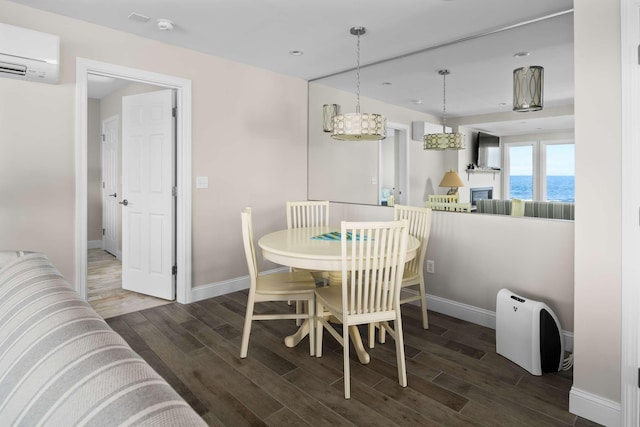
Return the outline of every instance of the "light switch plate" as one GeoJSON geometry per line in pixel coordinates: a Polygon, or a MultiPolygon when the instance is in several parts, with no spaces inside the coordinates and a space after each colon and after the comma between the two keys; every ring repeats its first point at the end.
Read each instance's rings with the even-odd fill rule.
{"type": "Polygon", "coordinates": [[[197,176],[196,179],[196,188],[199,189],[204,189],[209,187],[208,176],[197,176]]]}

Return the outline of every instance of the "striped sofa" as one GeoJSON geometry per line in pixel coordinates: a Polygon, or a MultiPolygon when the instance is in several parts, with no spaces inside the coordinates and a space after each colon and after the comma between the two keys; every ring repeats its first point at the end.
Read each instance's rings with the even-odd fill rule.
{"type": "Polygon", "coordinates": [[[205,426],[204,420],[140,357],[127,344],[68,284],[45,255],[36,253],[0,252],[0,426],[73,426],[78,425],[103,426],[205,426]]]}
{"type": "MultiPolygon", "coordinates": [[[[532,217],[571,220],[575,220],[575,204],[568,202],[529,201],[524,201],[524,216],[532,217]]],[[[511,215],[512,200],[488,199],[476,200],[476,212],[503,215],[511,215]]]]}

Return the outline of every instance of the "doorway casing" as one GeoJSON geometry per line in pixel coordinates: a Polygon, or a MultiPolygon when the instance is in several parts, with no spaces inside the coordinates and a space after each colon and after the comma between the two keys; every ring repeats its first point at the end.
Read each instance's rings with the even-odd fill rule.
{"type": "Polygon", "coordinates": [[[178,112],[176,122],[176,162],[177,174],[176,187],[177,191],[176,210],[176,300],[180,303],[191,303],[191,209],[192,203],[191,184],[191,170],[192,146],[191,133],[192,101],[191,80],[78,57],[76,61],[76,123],[75,146],[76,192],[75,219],[75,287],[83,299],[87,300],[87,224],[88,220],[87,215],[87,142],[88,74],[95,74],[174,89],[176,93],[176,106],[178,112]]]}

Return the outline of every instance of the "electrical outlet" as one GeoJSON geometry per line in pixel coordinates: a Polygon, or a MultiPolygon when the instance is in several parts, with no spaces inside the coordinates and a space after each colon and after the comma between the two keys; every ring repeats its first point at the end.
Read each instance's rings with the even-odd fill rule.
{"type": "Polygon", "coordinates": [[[435,264],[434,260],[427,260],[426,265],[427,269],[427,273],[434,274],[435,272],[435,264]]]}

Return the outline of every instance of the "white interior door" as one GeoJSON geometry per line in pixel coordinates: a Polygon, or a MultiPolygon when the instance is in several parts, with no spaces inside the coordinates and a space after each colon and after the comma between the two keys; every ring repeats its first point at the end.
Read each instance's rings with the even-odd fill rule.
{"type": "Polygon", "coordinates": [[[175,284],[173,268],[175,264],[175,206],[173,192],[175,181],[175,152],[174,95],[172,89],[123,97],[122,132],[123,136],[122,181],[123,194],[122,199],[122,282],[125,289],[171,300],[175,299],[175,284]]]}
{"type": "Polygon", "coordinates": [[[102,122],[102,141],[101,152],[102,174],[102,226],[103,230],[102,241],[102,246],[104,250],[120,258],[118,249],[119,237],[120,207],[118,203],[118,132],[118,116],[114,116],[107,119],[102,122]]]}

